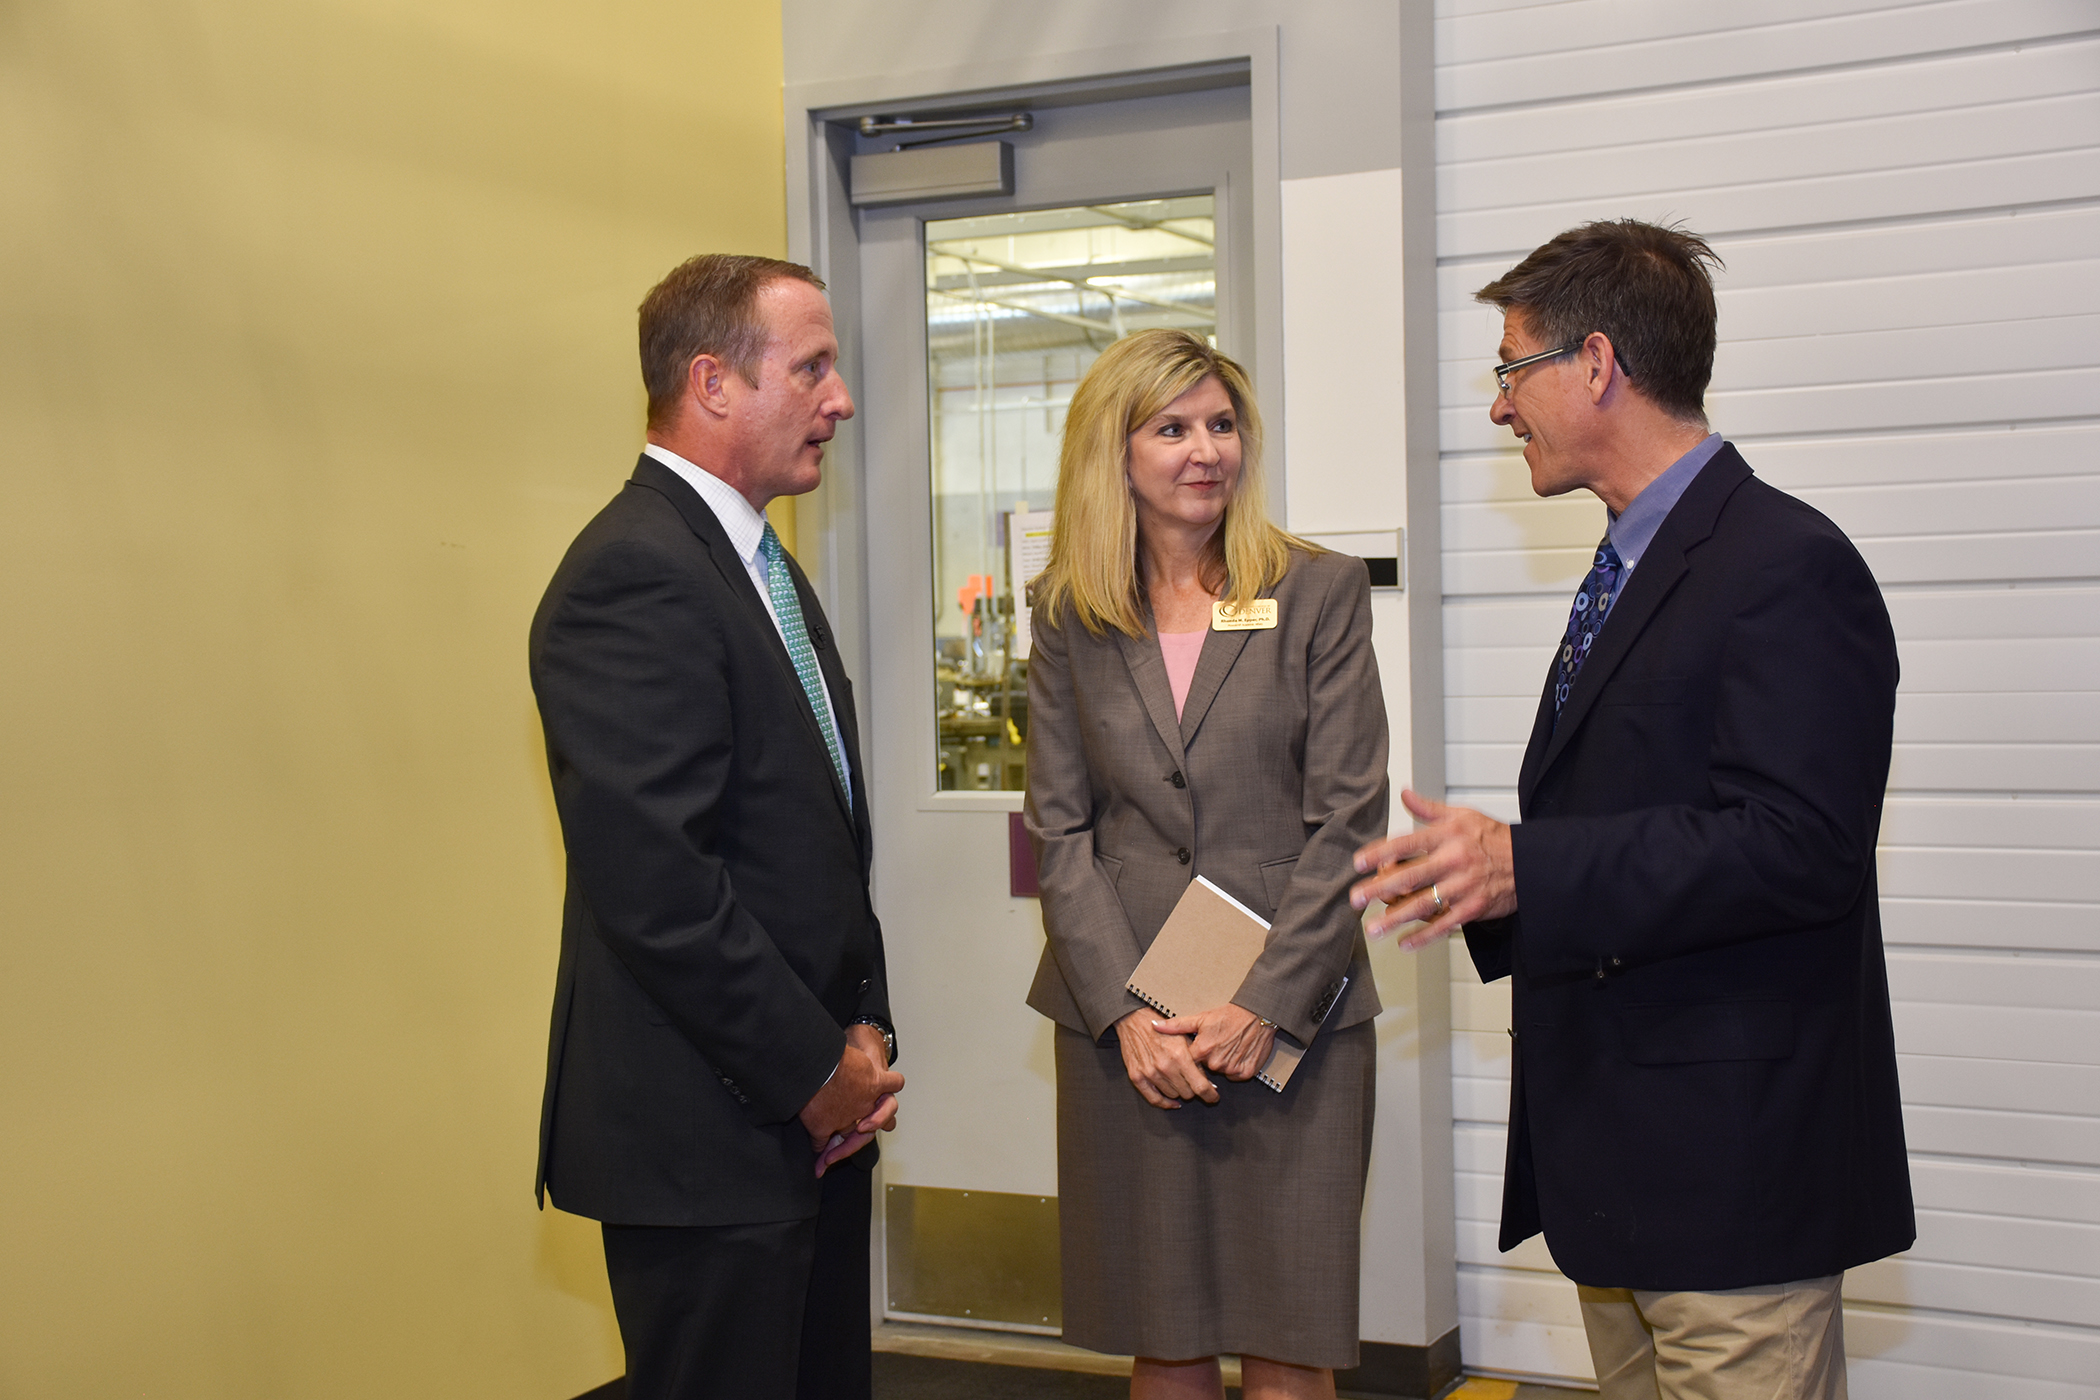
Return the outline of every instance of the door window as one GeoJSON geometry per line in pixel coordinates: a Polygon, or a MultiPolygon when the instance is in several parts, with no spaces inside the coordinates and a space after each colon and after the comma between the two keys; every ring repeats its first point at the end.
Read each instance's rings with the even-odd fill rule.
{"type": "Polygon", "coordinates": [[[1204,195],[930,221],[925,224],[935,642],[936,786],[942,790],[1018,790],[1025,787],[1027,623],[1025,584],[1046,560],[1061,438],[1072,390],[1103,348],[1125,334],[1152,327],[1186,328],[1215,342],[1217,314],[1214,199],[1204,195]]]}

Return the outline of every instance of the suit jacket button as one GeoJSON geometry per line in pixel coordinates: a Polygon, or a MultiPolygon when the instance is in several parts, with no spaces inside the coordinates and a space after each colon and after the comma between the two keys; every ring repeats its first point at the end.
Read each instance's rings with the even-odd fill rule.
{"type": "Polygon", "coordinates": [[[1185,789],[1187,785],[1184,775],[1181,771],[1177,770],[1171,775],[1170,782],[1178,789],[1185,789]]]}
{"type": "Polygon", "coordinates": [[[858,993],[864,995],[870,991],[872,984],[871,979],[863,979],[859,984],[858,989],[858,993]]]}
{"type": "Polygon", "coordinates": [[[1177,859],[1180,864],[1185,865],[1189,864],[1191,857],[1191,852],[1185,847],[1178,849],[1176,853],[1177,859]]]}

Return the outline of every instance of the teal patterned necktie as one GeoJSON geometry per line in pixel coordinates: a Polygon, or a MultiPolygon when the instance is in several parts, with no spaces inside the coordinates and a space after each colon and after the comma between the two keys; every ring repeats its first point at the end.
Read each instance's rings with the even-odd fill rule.
{"type": "Polygon", "coordinates": [[[851,800],[851,788],[841,745],[794,584],[786,563],[785,552],[770,520],[764,526],[760,552],[765,561],[768,592],[790,659],[824,735],[842,789],[851,800]]]}

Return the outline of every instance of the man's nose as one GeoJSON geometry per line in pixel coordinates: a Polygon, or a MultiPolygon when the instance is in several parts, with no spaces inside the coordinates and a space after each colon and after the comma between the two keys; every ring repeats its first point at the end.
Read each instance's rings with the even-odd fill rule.
{"type": "Polygon", "coordinates": [[[827,400],[824,411],[825,416],[840,421],[852,418],[855,413],[855,408],[848,389],[835,370],[832,375],[832,391],[827,400]]]}
{"type": "Polygon", "coordinates": [[[1491,401],[1489,415],[1492,422],[1498,425],[1507,425],[1513,417],[1513,409],[1508,400],[1506,393],[1498,387],[1497,393],[1491,401]]]}

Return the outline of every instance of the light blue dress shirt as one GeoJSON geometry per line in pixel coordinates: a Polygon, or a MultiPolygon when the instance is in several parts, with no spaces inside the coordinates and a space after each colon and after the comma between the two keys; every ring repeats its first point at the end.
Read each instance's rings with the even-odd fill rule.
{"type": "Polygon", "coordinates": [[[1619,586],[1623,593],[1624,579],[1632,573],[1663,522],[1695,478],[1726,442],[1719,433],[1711,433],[1676,461],[1634,498],[1623,513],[1609,514],[1608,536],[1624,563],[1625,574],[1619,586]]]}

